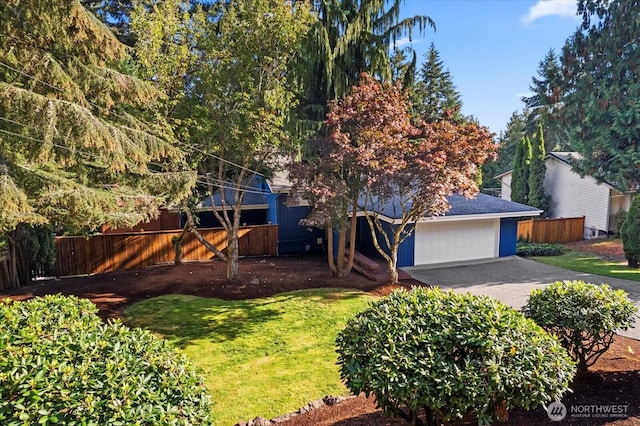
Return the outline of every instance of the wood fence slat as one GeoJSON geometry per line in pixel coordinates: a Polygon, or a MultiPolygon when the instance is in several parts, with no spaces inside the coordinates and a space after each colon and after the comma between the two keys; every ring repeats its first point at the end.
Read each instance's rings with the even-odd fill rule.
{"type": "Polygon", "coordinates": [[[577,217],[575,218],[545,219],[532,219],[519,221],[517,234],[519,240],[541,243],[564,243],[580,241],[583,239],[585,217],[577,217]]]}
{"type": "MultiPolygon", "coordinates": [[[[181,231],[161,231],[122,233],[112,233],[94,236],[87,239],[83,237],[55,237],[56,258],[56,276],[65,276],[91,274],[143,267],[174,262],[174,251],[171,239],[180,235],[181,231]]],[[[277,255],[278,225],[257,225],[241,227],[241,237],[239,241],[239,256],[277,255]]],[[[198,242],[191,234],[186,234],[183,245],[183,260],[188,261],[201,261],[210,259],[215,256],[198,242]]],[[[206,239],[222,251],[227,247],[226,234],[223,229],[202,229],[199,230],[206,239]]]]}

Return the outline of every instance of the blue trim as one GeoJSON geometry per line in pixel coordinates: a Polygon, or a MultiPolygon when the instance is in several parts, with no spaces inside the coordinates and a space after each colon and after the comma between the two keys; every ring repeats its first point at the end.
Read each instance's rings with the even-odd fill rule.
{"type": "Polygon", "coordinates": [[[501,218],[500,223],[499,250],[499,257],[511,256],[516,254],[517,236],[517,228],[518,218],[501,218]]]}

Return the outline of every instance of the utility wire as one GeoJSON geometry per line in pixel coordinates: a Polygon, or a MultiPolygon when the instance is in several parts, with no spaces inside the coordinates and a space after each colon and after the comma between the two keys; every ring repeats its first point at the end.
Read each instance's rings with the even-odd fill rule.
{"type": "MultiPolygon", "coordinates": [[[[196,180],[196,182],[207,186],[211,184],[210,180],[219,188],[225,190],[234,190],[234,191],[264,195],[270,194],[270,192],[246,185],[237,185],[233,182],[223,181],[218,179],[208,178],[204,178],[208,180],[196,180]]],[[[74,150],[63,145],[52,143],[51,145],[58,148],[79,154],[104,160],[101,156],[81,150],[74,150]]],[[[46,143],[45,141],[25,135],[20,134],[3,129],[0,129],[0,132],[13,136],[22,138],[39,143],[46,143]]],[[[150,170],[148,170],[150,174],[159,175],[167,175],[183,173],[190,173],[190,170],[184,171],[161,172],[150,170]]],[[[1,120],[9,121],[15,124],[23,125],[29,128],[34,128],[25,124],[12,120],[0,117],[1,120]]],[[[132,163],[124,162],[133,168],[137,168],[138,166],[132,163]]],[[[156,163],[150,163],[159,166],[162,166],[156,163]]]]}
{"type": "MultiPolygon", "coordinates": [[[[263,174],[213,154],[206,152],[183,142],[176,140],[177,143],[181,145],[192,149],[205,155],[252,173],[263,176],[263,174]]],[[[7,68],[37,82],[63,93],[63,90],[9,65],[1,61],[0,62],[0,66],[7,68]]],[[[107,109],[106,113],[127,121],[129,119],[124,116],[107,109]]],[[[85,99],[88,104],[100,110],[104,109],[104,108],[85,99]]],[[[149,133],[136,129],[130,128],[126,126],[122,126],[130,130],[135,132],[135,131],[149,135],[149,133]]],[[[150,135],[164,142],[168,142],[154,135],[150,135]]]]}

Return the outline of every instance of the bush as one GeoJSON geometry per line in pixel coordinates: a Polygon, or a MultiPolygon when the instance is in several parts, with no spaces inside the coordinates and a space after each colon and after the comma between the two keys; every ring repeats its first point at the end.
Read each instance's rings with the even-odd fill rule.
{"type": "Polygon", "coordinates": [[[429,424],[452,420],[473,412],[481,423],[504,419],[509,409],[516,407],[530,408],[561,397],[575,373],[575,366],[557,340],[519,312],[491,298],[442,291],[438,289],[414,288],[411,292],[397,291],[385,298],[372,303],[369,308],[353,317],[337,338],[338,362],[342,378],[353,393],[373,394],[383,411],[415,422],[422,410],[429,424]]]}
{"type": "Polygon", "coordinates": [[[571,357],[576,361],[579,375],[585,373],[610,346],[617,330],[626,330],[634,323],[637,309],[623,290],[614,290],[606,284],[598,285],[577,281],[557,281],[542,289],[533,290],[524,311],[525,315],[550,332],[556,335],[571,357]]]}
{"type": "Polygon", "coordinates": [[[209,423],[210,403],[203,383],[186,360],[164,341],[141,329],[130,329],[116,321],[105,325],[96,314],[97,308],[88,300],[56,295],[20,302],[0,304],[0,414],[0,425],[46,424],[85,425],[176,425],[205,424],[209,423]]]}
{"type": "Polygon", "coordinates": [[[518,242],[516,254],[520,256],[526,257],[533,256],[558,256],[564,254],[566,250],[565,246],[561,244],[541,243],[518,242]]]}
{"type": "Polygon", "coordinates": [[[623,244],[624,253],[629,267],[638,269],[640,266],[640,196],[636,195],[633,199],[631,206],[620,229],[620,233],[623,244]]]}

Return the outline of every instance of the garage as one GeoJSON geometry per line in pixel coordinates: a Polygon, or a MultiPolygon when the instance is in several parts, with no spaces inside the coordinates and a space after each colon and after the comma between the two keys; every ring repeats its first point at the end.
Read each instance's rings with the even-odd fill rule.
{"type": "Polygon", "coordinates": [[[419,265],[490,258],[498,256],[498,252],[500,233],[500,219],[496,218],[491,219],[459,220],[439,220],[416,223],[415,241],[414,264],[419,265]]]}

